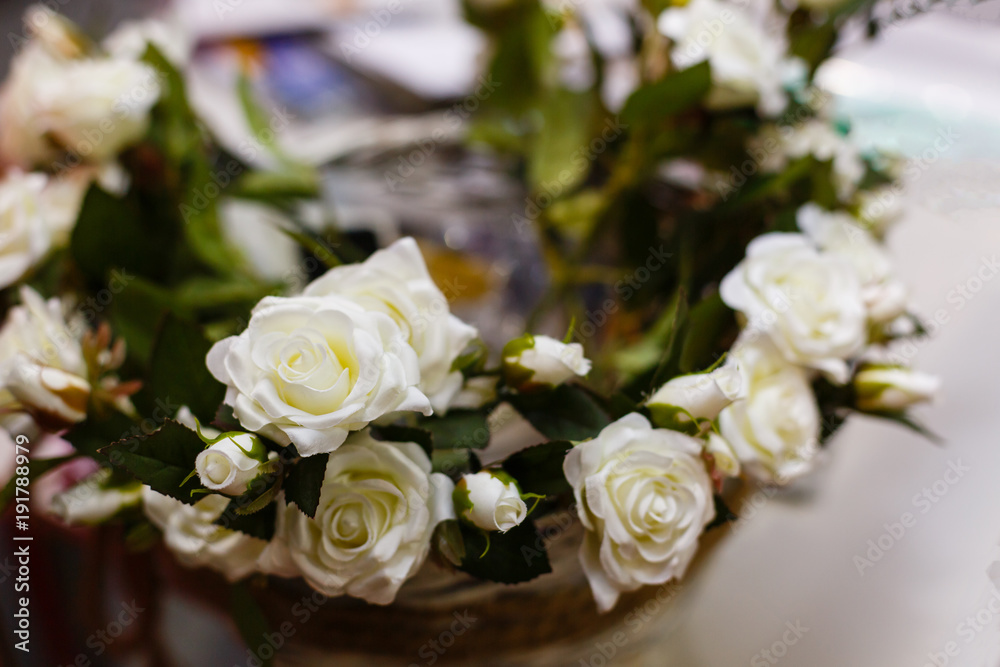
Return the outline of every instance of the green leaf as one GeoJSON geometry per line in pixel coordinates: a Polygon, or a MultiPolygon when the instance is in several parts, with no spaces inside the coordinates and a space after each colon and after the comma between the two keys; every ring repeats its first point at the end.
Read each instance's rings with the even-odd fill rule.
{"type": "Polygon", "coordinates": [[[730,198],[720,209],[736,209],[773,197],[784,196],[800,181],[811,176],[817,161],[811,156],[805,156],[789,163],[787,167],[779,173],[771,175],[757,175],[743,187],[739,189],[738,195],[730,198]]]}
{"type": "Polygon", "coordinates": [[[515,2],[498,12],[480,12],[472,2],[465,2],[465,17],[493,35],[493,58],[486,78],[486,82],[497,82],[493,87],[484,87],[483,110],[488,114],[520,116],[536,105],[543,90],[543,80],[555,57],[550,46],[556,30],[549,17],[538,2],[515,2]]]}
{"type": "Polygon", "coordinates": [[[508,387],[521,387],[529,384],[534,374],[534,370],[522,366],[518,363],[508,363],[508,359],[518,359],[525,350],[532,349],[535,345],[534,336],[528,332],[507,342],[502,349],[501,353],[503,378],[508,387]]]}
{"type": "Polygon", "coordinates": [[[687,325],[688,304],[685,291],[679,288],[672,308],[667,312],[671,322],[665,341],[661,344],[663,345],[660,361],[653,375],[650,387],[651,391],[660,386],[668,378],[678,374],[679,351],[675,343],[682,326],[687,325]]]}
{"type": "Polygon", "coordinates": [[[572,490],[564,475],[563,462],[568,452],[572,447],[572,443],[565,441],[551,441],[546,443],[527,448],[508,457],[502,464],[503,469],[516,480],[522,493],[534,493],[544,495],[557,495],[572,490]]]}
{"type": "Polygon", "coordinates": [[[142,520],[135,523],[126,523],[126,530],[123,542],[128,553],[138,553],[147,552],[161,542],[161,534],[154,524],[147,520],[142,520]]]}
{"type": "Polygon", "coordinates": [[[268,149],[274,156],[284,160],[286,159],[276,142],[276,136],[270,125],[270,120],[268,115],[256,100],[250,79],[244,75],[240,75],[237,86],[240,103],[253,137],[268,149]]]}
{"type": "Polygon", "coordinates": [[[802,58],[807,64],[810,76],[815,72],[819,65],[828,58],[838,38],[838,28],[832,19],[818,25],[807,23],[800,25],[792,34],[789,47],[790,54],[802,58]]]}
{"type": "Polygon", "coordinates": [[[294,240],[303,248],[314,257],[321,261],[328,268],[333,268],[341,265],[345,262],[323,240],[313,233],[288,229],[282,229],[281,231],[294,240]]]}
{"type": "MultiPolygon", "coordinates": [[[[158,198],[146,196],[133,189],[123,197],[112,196],[96,185],[88,189],[70,239],[70,253],[77,266],[93,286],[103,285],[113,269],[122,270],[127,277],[142,276],[159,282],[166,277],[174,257],[174,250],[179,233],[176,221],[162,211],[162,207],[171,205],[158,198]]],[[[127,290],[132,280],[123,280],[127,290]]]]}
{"type": "Polygon", "coordinates": [[[273,645],[269,639],[269,626],[268,621],[261,608],[245,584],[237,583],[230,587],[230,612],[239,633],[251,655],[256,658],[256,663],[262,667],[273,667],[275,653],[273,645]],[[267,652],[262,650],[266,646],[267,652]]]}
{"type": "Polygon", "coordinates": [[[278,494],[282,489],[283,478],[275,473],[275,468],[268,469],[268,464],[264,465],[262,473],[248,483],[246,492],[237,498],[240,502],[240,507],[235,511],[242,516],[256,514],[273,504],[278,494]]]}
{"type": "Polygon", "coordinates": [[[841,385],[833,383],[824,377],[820,376],[813,381],[812,386],[818,408],[822,419],[821,423],[820,444],[826,444],[846,421],[852,407],[856,402],[856,393],[852,383],[841,385]]]}
{"type": "Polygon", "coordinates": [[[314,197],[318,194],[319,177],[317,171],[309,166],[298,162],[282,150],[277,140],[277,134],[272,128],[272,119],[264,108],[260,106],[255,98],[250,79],[245,76],[241,76],[238,83],[238,92],[241,104],[253,137],[263,145],[281,164],[282,169],[279,173],[299,182],[299,188],[308,188],[309,192],[299,196],[314,197]]]}
{"type": "Polygon", "coordinates": [[[430,432],[434,449],[455,449],[462,448],[481,449],[487,446],[491,435],[486,414],[480,411],[468,410],[451,410],[446,415],[438,417],[434,416],[422,419],[419,423],[420,428],[430,432]]]}
{"type": "MultiPolygon", "coordinates": [[[[30,459],[28,465],[28,473],[29,485],[45,473],[59,466],[76,458],[79,454],[73,454],[65,456],[43,459],[30,459]]],[[[16,497],[17,479],[24,476],[16,475],[9,480],[9,481],[0,493],[0,515],[16,497]]],[[[21,496],[26,500],[31,497],[21,496]]]]}
{"type": "Polygon", "coordinates": [[[652,370],[665,359],[669,359],[673,350],[673,343],[686,314],[686,303],[680,290],[677,291],[671,301],[639,342],[617,351],[614,356],[616,366],[623,375],[630,376],[639,376],[652,370]]]}
{"type": "Polygon", "coordinates": [[[561,385],[550,391],[536,392],[514,395],[509,398],[510,403],[542,434],[551,439],[577,441],[584,440],[595,436],[610,423],[610,418],[601,405],[588,393],[581,388],[574,385],[561,385]]]}
{"type": "Polygon", "coordinates": [[[198,156],[198,159],[192,159],[186,170],[188,177],[185,185],[179,194],[181,199],[179,209],[184,223],[182,227],[187,245],[203,264],[222,276],[243,275],[246,279],[251,273],[246,270],[246,261],[232,245],[226,241],[222,232],[215,200],[206,194],[220,189],[215,182],[209,164],[204,156],[198,156]]]}
{"type": "Polygon", "coordinates": [[[945,442],[943,438],[912,418],[904,412],[884,411],[865,411],[863,413],[899,424],[920,435],[935,444],[942,444],[945,442]]]}
{"type": "Polygon", "coordinates": [[[816,161],[816,166],[812,172],[812,191],[809,198],[814,202],[826,209],[832,210],[836,208],[839,203],[839,197],[837,192],[836,175],[833,168],[833,159],[824,161],[816,161]]]}
{"type": "Polygon", "coordinates": [[[196,474],[192,477],[197,456],[205,448],[205,444],[194,431],[172,420],[166,420],[162,428],[147,436],[128,438],[110,445],[100,450],[114,465],[124,469],[159,493],[169,496],[188,504],[195,504],[203,495],[191,491],[204,490],[196,474]]]}
{"type": "Polygon", "coordinates": [[[148,394],[160,398],[169,404],[188,406],[202,424],[208,424],[214,419],[218,407],[225,395],[226,387],[213,377],[206,367],[206,356],[212,345],[203,335],[198,325],[169,315],[163,324],[154,347],[149,373],[148,394]]]}
{"type": "Polygon", "coordinates": [[[224,279],[206,276],[198,276],[184,281],[173,290],[173,303],[187,311],[191,311],[235,305],[244,305],[248,312],[260,300],[273,292],[272,286],[235,277],[224,279]]]}
{"type": "Polygon", "coordinates": [[[269,502],[254,512],[247,513],[248,507],[241,496],[231,500],[222,514],[213,523],[229,530],[237,531],[262,540],[269,541],[273,538],[276,526],[277,512],[277,503],[269,502]]]}
{"type": "Polygon", "coordinates": [[[304,169],[287,169],[281,172],[273,171],[252,171],[245,174],[236,182],[232,194],[238,197],[271,201],[278,199],[299,198],[309,198],[317,196],[319,192],[319,179],[315,171],[304,169]]]}
{"type": "Polygon", "coordinates": [[[287,501],[295,503],[298,508],[310,518],[314,518],[318,505],[326,468],[329,460],[329,454],[320,454],[303,458],[293,465],[284,482],[284,487],[287,501]]]}
{"type": "Polygon", "coordinates": [[[703,299],[690,310],[688,317],[688,327],[681,346],[679,362],[679,370],[684,373],[690,373],[710,365],[719,348],[719,338],[730,326],[735,324],[735,314],[723,303],[718,291],[703,299]]]}
{"type": "Polygon", "coordinates": [[[591,161],[585,157],[594,131],[597,105],[593,91],[575,92],[560,89],[551,92],[543,102],[542,111],[543,126],[533,145],[528,164],[528,183],[535,189],[559,187],[559,192],[570,192],[590,173],[591,161]]]}
{"type": "Polygon", "coordinates": [[[680,113],[694,107],[704,99],[711,87],[711,72],[709,64],[705,61],[687,69],[670,74],[660,81],[641,87],[631,94],[624,106],[620,115],[626,123],[638,125],[680,113]]]}
{"type": "Polygon", "coordinates": [[[102,461],[106,458],[98,451],[112,443],[131,437],[143,435],[142,425],[137,423],[127,416],[117,411],[112,411],[105,414],[99,414],[91,410],[86,421],[76,425],[63,436],[80,453],[102,461]]]}
{"type": "Polygon", "coordinates": [[[455,567],[460,566],[465,556],[465,550],[458,519],[449,519],[440,522],[435,528],[432,538],[432,544],[437,552],[448,562],[455,567]]]}
{"type": "Polygon", "coordinates": [[[664,11],[672,6],[671,0],[642,0],[642,5],[648,12],[654,16],[659,16],[664,11]]]}
{"type": "Polygon", "coordinates": [[[713,529],[739,520],[739,516],[730,509],[720,494],[714,494],[715,517],[705,527],[706,532],[713,529]]]}
{"type": "Polygon", "coordinates": [[[822,414],[821,429],[819,440],[819,445],[826,445],[832,438],[847,421],[850,411],[845,409],[841,409],[822,414]]]}
{"type": "Polygon", "coordinates": [[[697,435],[706,423],[710,424],[710,420],[695,418],[688,410],[679,406],[655,404],[645,408],[650,420],[655,427],[679,431],[693,436],[697,435]]]}
{"type": "Polygon", "coordinates": [[[126,341],[126,347],[129,359],[135,362],[141,367],[141,371],[145,372],[152,354],[152,348],[166,313],[172,311],[179,316],[186,315],[182,310],[177,309],[169,292],[153,282],[136,277],[115,298],[110,307],[109,320],[115,334],[126,341]]]}
{"type": "Polygon", "coordinates": [[[594,231],[608,207],[609,199],[606,192],[598,188],[594,187],[580,190],[569,196],[558,200],[546,209],[546,216],[553,226],[557,227],[561,233],[577,242],[584,242],[594,231]]]}
{"type": "MultiPolygon", "coordinates": [[[[184,77],[154,45],[150,44],[144,56],[145,61],[158,70],[164,83],[162,94],[152,113],[150,141],[162,151],[168,161],[169,175],[160,179],[170,183],[172,194],[168,209],[175,219],[182,219],[181,230],[187,246],[204,265],[212,268],[221,275],[231,275],[244,265],[238,253],[223,237],[218,219],[216,201],[229,189],[228,180],[231,174],[222,172],[227,180],[220,183],[218,170],[214,172],[209,156],[210,140],[189,104],[184,77]]],[[[143,258],[151,253],[142,252],[143,258]]]]}
{"type": "Polygon", "coordinates": [[[435,449],[431,460],[433,471],[442,473],[450,477],[455,478],[461,474],[478,472],[482,467],[480,460],[473,450],[465,449],[435,449]]]}
{"type": "Polygon", "coordinates": [[[152,111],[151,134],[154,140],[174,163],[181,163],[200,150],[204,139],[200,122],[189,105],[184,77],[153,43],[149,43],[143,58],[144,62],[158,70],[163,84],[160,97],[152,111]]]}
{"type": "Polygon", "coordinates": [[[481,579],[510,584],[525,582],[552,571],[544,541],[531,520],[527,520],[506,533],[492,532],[488,534],[463,522],[458,522],[462,535],[465,553],[459,569],[481,579]]]}
{"type": "Polygon", "coordinates": [[[626,415],[639,409],[639,404],[627,395],[619,391],[615,391],[609,398],[606,406],[613,421],[626,415]]]}
{"type": "Polygon", "coordinates": [[[465,377],[470,377],[478,374],[482,372],[488,359],[489,349],[482,340],[478,338],[470,344],[469,351],[465,352],[456,358],[453,362],[450,370],[453,372],[458,371],[462,372],[465,377]]]}

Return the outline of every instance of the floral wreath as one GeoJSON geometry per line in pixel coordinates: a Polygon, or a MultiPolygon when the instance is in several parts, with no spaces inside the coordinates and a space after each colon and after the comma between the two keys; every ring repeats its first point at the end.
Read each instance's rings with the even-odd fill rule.
{"type": "Polygon", "coordinates": [[[316,170],[282,153],[246,79],[238,90],[257,143],[279,166],[265,171],[221,146],[191,108],[184,86],[187,52],[161,23],[129,24],[98,45],[56,14],[34,7],[26,17],[29,34],[1,94],[0,277],[9,304],[0,337],[4,433],[63,443],[55,456],[19,454],[3,499],[20,503],[21,482],[85,460],[93,472],[52,499],[50,511],[73,524],[124,523],[136,545],[155,532],[183,565],[213,568],[233,582],[257,573],[302,578],[317,591],[387,605],[427,559],[481,579],[518,584],[551,571],[548,557],[523,558],[522,547],[541,545],[535,520],[571,506],[584,530],[579,557],[600,611],[611,609],[622,593],[682,577],[705,531],[734,518],[722,493],[732,479],[784,485],[813,470],[827,440],[852,411],[883,417],[919,429],[905,411],[935,392],[937,380],[912,370],[891,344],[923,333],[880,242],[891,219],[898,161],[858,151],[828,114],[811,79],[858,3],[787,8],[698,0],[677,7],[651,1],[614,15],[640,37],[629,56],[631,90],[610,92],[604,87],[623,56],[605,52],[588,31],[604,15],[588,5],[562,7],[520,1],[466,4],[467,14],[494,42],[490,75],[502,84],[512,70],[524,74],[523,86],[498,86],[467,127],[468,143],[517,156],[530,194],[525,213],[511,216],[512,228],[528,228],[549,265],[551,280],[527,332],[492,350],[437,285],[422,244],[405,235],[370,253],[347,234],[325,237],[299,221],[300,204],[318,196],[316,170]],[[291,244],[298,268],[276,278],[252,263],[242,241],[265,233],[274,255],[291,244]],[[511,418],[531,425],[537,443],[497,458],[488,446],[511,418]],[[261,229],[259,206],[281,215],[282,224],[261,229]],[[760,51],[752,67],[734,46],[737,40],[760,51]],[[723,28],[708,41],[701,34],[715,20],[723,28]]]}

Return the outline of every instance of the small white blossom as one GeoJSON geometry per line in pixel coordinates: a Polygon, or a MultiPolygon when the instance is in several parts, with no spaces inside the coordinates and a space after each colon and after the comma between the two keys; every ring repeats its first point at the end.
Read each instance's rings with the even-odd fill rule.
{"type": "Polygon", "coordinates": [[[527,508],[514,481],[497,473],[486,471],[463,475],[456,486],[456,509],[461,517],[483,530],[506,532],[523,522],[527,515],[527,508]]]}

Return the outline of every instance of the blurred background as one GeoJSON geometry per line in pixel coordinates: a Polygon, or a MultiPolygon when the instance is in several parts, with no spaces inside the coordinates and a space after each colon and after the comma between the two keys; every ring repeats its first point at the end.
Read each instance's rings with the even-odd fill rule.
{"type": "MultiPolygon", "coordinates": [[[[836,437],[827,463],[815,474],[780,494],[758,496],[703,570],[684,587],[685,610],[670,638],[670,664],[690,666],[767,665],[830,667],[846,665],[930,665],[995,666],[1000,664],[1000,616],[990,609],[1000,577],[1000,459],[1000,359],[996,353],[1000,322],[1000,232],[1000,1],[975,4],[949,3],[891,25],[877,41],[849,40],[819,74],[819,81],[835,95],[836,111],[851,119],[855,142],[896,151],[911,161],[905,171],[904,220],[888,238],[901,278],[911,286],[915,310],[936,323],[931,338],[914,343],[912,353],[921,368],[944,378],[943,400],[922,412],[923,421],[945,441],[935,446],[906,431],[857,417],[836,437]],[[906,511],[916,515],[915,524],[900,531],[897,525],[906,511]],[[796,642],[778,648],[790,627],[798,628],[796,642]]],[[[255,88],[276,108],[288,111],[278,139],[289,154],[324,168],[324,193],[341,224],[382,225],[389,236],[401,227],[444,224],[446,241],[454,249],[490,243],[473,225],[485,215],[508,216],[501,202],[512,199],[512,186],[483,165],[432,155],[436,169],[425,169],[398,190],[386,189],[379,148],[420,135],[426,114],[475,92],[484,41],[450,0],[363,1],[339,0],[53,0],[50,4],[94,35],[103,35],[122,20],[158,13],[178,22],[196,49],[187,70],[196,107],[220,138],[235,148],[247,133],[234,89],[240,58],[253,58],[255,88]]],[[[178,665],[224,665],[243,661],[243,652],[229,629],[177,597],[168,604],[164,627],[186,640],[171,643],[178,665]]],[[[0,71],[7,71],[26,1],[0,2],[0,71]]],[[[513,259],[507,277],[510,294],[532,289],[530,262],[519,267],[513,259]]],[[[522,330],[523,321],[496,322],[498,341],[522,330]]],[[[76,564],[60,567],[71,580],[76,564]]]]}

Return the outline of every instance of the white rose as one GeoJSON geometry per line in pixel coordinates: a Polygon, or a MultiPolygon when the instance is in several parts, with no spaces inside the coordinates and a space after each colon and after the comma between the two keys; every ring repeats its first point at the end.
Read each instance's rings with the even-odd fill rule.
{"type": "Polygon", "coordinates": [[[456,501],[456,510],[461,518],[483,530],[506,532],[523,522],[527,515],[527,507],[514,480],[501,474],[488,471],[481,471],[474,474],[465,474],[456,485],[455,495],[456,501]]]}
{"type": "Polygon", "coordinates": [[[69,525],[94,525],[106,521],[125,509],[140,504],[142,497],[142,485],[137,482],[118,487],[107,488],[105,484],[110,476],[110,469],[102,469],[82,481],[71,489],[58,494],[52,499],[50,511],[69,525]]]}
{"type": "Polygon", "coordinates": [[[145,135],[149,120],[149,111],[160,95],[160,87],[155,70],[143,63],[109,58],[55,59],[38,43],[30,43],[16,58],[0,96],[0,152],[9,161],[27,167],[56,160],[61,152],[55,145],[90,162],[102,162],[115,157],[122,150],[145,135]]]}
{"type": "Polygon", "coordinates": [[[367,309],[389,315],[405,334],[408,342],[416,352],[420,367],[420,381],[418,388],[429,398],[434,410],[440,413],[446,411],[452,399],[462,386],[463,378],[460,372],[452,370],[453,362],[478,335],[477,330],[451,315],[447,299],[431,278],[419,248],[412,238],[406,237],[375,253],[362,263],[335,267],[305,288],[304,296],[338,295],[349,298],[367,309]]]}
{"type": "Polygon", "coordinates": [[[756,104],[762,115],[772,116],[780,114],[788,102],[783,83],[800,75],[803,68],[800,60],[788,58],[783,26],[773,12],[751,11],[739,3],[731,3],[718,0],[691,0],[687,5],[667,9],[658,18],[658,30],[673,41],[671,59],[676,66],[683,69],[706,60],[711,64],[713,87],[706,101],[708,108],[725,109],[756,104]]]}
{"type": "Polygon", "coordinates": [[[420,378],[417,356],[392,318],[380,312],[368,311],[353,301],[338,296],[304,297],[266,297],[254,309],[246,331],[214,344],[206,359],[210,373],[229,387],[225,399],[244,428],[259,433],[283,445],[294,444],[302,456],[333,451],[342,444],[350,431],[359,430],[378,417],[398,411],[432,412],[428,399],[416,386],[420,378]]]}
{"type": "Polygon", "coordinates": [[[526,388],[533,385],[552,386],[559,385],[576,376],[583,377],[591,371],[591,361],[585,357],[581,343],[564,343],[546,335],[523,336],[508,343],[504,350],[504,369],[509,383],[516,388],[526,388]]]}
{"type": "Polygon", "coordinates": [[[844,212],[828,212],[812,202],[802,207],[797,214],[798,225],[823,251],[836,254],[850,262],[856,271],[862,287],[862,295],[870,320],[880,323],[889,322],[905,312],[907,303],[907,291],[904,285],[895,278],[891,261],[875,238],[858,224],[856,219],[844,212]]]}
{"type": "Polygon", "coordinates": [[[643,416],[632,413],[606,427],[597,437],[573,447],[564,461],[564,472],[574,491],[579,515],[586,531],[580,559],[600,611],[612,609],[622,592],[635,590],[644,585],[661,584],[683,575],[697,549],[699,536],[715,513],[711,480],[700,457],[702,446],[698,440],[676,431],[653,428],[643,416]]]}
{"type": "Polygon", "coordinates": [[[655,421],[663,426],[676,422],[679,426],[689,423],[693,417],[696,420],[714,420],[722,409],[734,401],[743,397],[742,378],[738,365],[731,361],[710,372],[690,374],[676,377],[667,382],[646,401],[653,412],[655,421]],[[657,413],[661,413],[664,423],[660,423],[657,413]]]}
{"type": "Polygon", "coordinates": [[[862,410],[871,411],[900,411],[917,404],[933,400],[940,387],[940,378],[905,367],[882,365],[869,365],[862,368],[854,377],[854,385],[857,395],[857,407],[862,410]]]}
{"type": "Polygon", "coordinates": [[[234,432],[224,434],[196,457],[196,470],[202,484],[209,489],[229,496],[239,496],[247,491],[249,483],[259,475],[261,464],[267,460],[267,452],[259,438],[251,434],[234,432]]]}
{"type": "Polygon", "coordinates": [[[719,427],[722,436],[739,458],[743,469],[754,478],[769,483],[784,484],[806,473],[811,469],[818,452],[821,423],[820,413],[806,372],[799,367],[789,364],[766,338],[749,342],[738,342],[733,352],[739,361],[747,391],[747,397],[730,405],[719,415],[719,427]]]}
{"type": "Polygon", "coordinates": [[[749,331],[766,333],[789,362],[824,371],[834,382],[845,383],[850,376],[845,360],[859,352],[867,342],[867,313],[857,273],[851,263],[834,254],[820,253],[804,234],[776,233],[761,235],[748,245],[745,259],[724,278],[720,286],[722,301],[748,318],[749,331]]]}
{"type": "Polygon", "coordinates": [[[78,217],[83,200],[94,175],[88,169],[74,169],[58,177],[51,178],[41,173],[25,173],[15,168],[10,170],[0,181],[0,288],[8,286],[21,279],[47,256],[52,249],[64,246],[68,243],[71,231],[78,217]]]}
{"type": "Polygon", "coordinates": [[[242,579],[256,570],[256,563],[268,542],[215,524],[224,513],[231,500],[226,496],[214,494],[206,495],[192,506],[143,486],[142,494],[144,511],[149,519],[162,531],[164,542],[182,564],[189,567],[207,567],[219,571],[230,581],[242,579]]]}
{"type": "Polygon", "coordinates": [[[67,150],[92,162],[102,162],[114,158],[122,150],[142,138],[149,124],[149,111],[161,94],[157,72],[145,64],[125,60],[105,59],[84,59],[69,62],[61,69],[61,76],[40,81],[35,92],[36,113],[35,128],[43,133],[49,133],[67,150]]]}
{"type": "Polygon", "coordinates": [[[4,388],[0,392],[0,406],[10,410],[24,409],[48,429],[55,430],[85,419],[90,386],[86,378],[88,373],[78,336],[83,330],[82,322],[75,320],[68,323],[64,315],[65,306],[59,299],[51,299],[47,302],[29,287],[23,286],[20,291],[22,303],[10,309],[0,332],[0,382],[4,388]]]}
{"type": "Polygon", "coordinates": [[[420,568],[427,554],[435,526],[442,520],[455,518],[452,502],[453,483],[444,475],[431,472],[430,460],[422,449],[414,443],[393,443],[376,441],[366,433],[359,433],[330,455],[315,517],[311,520],[293,504],[280,504],[277,533],[260,560],[262,570],[281,576],[303,576],[312,587],[328,596],[350,595],[375,604],[388,604],[393,601],[400,586],[420,568]]]}
{"type": "Polygon", "coordinates": [[[0,288],[12,285],[21,278],[43,258],[51,248],[53,233],[46,220],[42,194],[47,182],[47,177],[41,174],[25,174],[14,170],[0,181],[0,288]]]}
{"type": "Polygon", "coordinates": [[[0,91],[0,161],[12,163],[28,169],[36,165],[55,160],[58,156],[58,152],[37,125],[36,115],[39,106],[36,100],[38,81],[57,79],[59,75],[60,62],[47,52],[41,43],[31,42],[14,58],[7,78],[0,91]]]}

